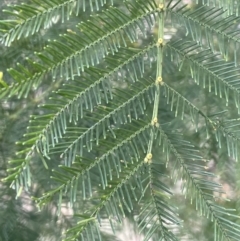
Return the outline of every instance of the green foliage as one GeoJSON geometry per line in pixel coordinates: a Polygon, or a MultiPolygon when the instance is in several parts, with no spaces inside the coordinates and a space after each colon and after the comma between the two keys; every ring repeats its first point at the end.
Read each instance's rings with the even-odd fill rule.
{"type": "MultiPolygon", "coordinates": [[[[18,103],[23,110],[12,118],[18,121],[22,118],[29,123],[22,138],[16,137],[15,155],[8,154],[8,173],[2,180],[9,182],[19,199],[29,192],[40,211],[55,204],[56,215],[60,221],[63,217],[63,207],[67,204],[74,214],[61,239],[66,241],[81,240],[107,240],[106,230],[109,226],[115,235],[126,217],[132,216],[145,241],[153,240],[175,241],[190,237],[182,219],[189,219],[178,214],[179,202],[174,202],[174,185],[180,183],[183,194],[191,203],[195,203],[195,212],[210,220],[212,231],[207,240],[240,240],[240,226],[235,210],[226,203],[221,184],[214,172],[210,170],[208,159],[212,159],[211,152],[215,151],[215,165],[232,166],[234,170],[230,175],[238,180],[238,167],[235,161],[239,160],[239,116],[240,110],[239,75],[239,16],[240,4],[233,0],[200,0],[196,1],[172,0],[130,0],[121,2],[110,0],[43,0],[30,0],[18,5],[11,5],[5,8],[4,20],[0,20],[0,42],[4,57],[0,59],[3,66],[0,73],[0,96],[8,105],[18,103]],[[51,30],[58,26],[59,36],[52,35],[51,30]],[[23,54],[18,53],[22,48],[23,54]]],[[[34,233],[32,239],[37,239],[38,234],[34,233]]],[[[9,234],[8,228],[3,228],[9,234]]]]}

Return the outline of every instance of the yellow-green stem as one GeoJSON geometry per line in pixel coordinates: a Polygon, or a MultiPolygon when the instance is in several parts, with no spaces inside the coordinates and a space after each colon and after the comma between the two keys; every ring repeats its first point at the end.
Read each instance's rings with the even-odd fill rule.
{"type": "Polygon", "coordinates": [[[165,13],[164,9],[165,5],[165,0],[159,0],[159,4],[158,6],[159,10],[158,15],[158,38],[156,43],[157,47],[157,63],[156,80],[155,95],[153,111],[152,120],[152,127],[148,148],[148,154],[151,154],[154,138],[155,130],[153,129],[157,128],[158,124],[158,111],[159,107],[160,91],[160,87],[163,83],[162,78],[162,72],[163,52],[163,47],[164,41],[163,43],[164,35],[164,21],[165,13]]]}

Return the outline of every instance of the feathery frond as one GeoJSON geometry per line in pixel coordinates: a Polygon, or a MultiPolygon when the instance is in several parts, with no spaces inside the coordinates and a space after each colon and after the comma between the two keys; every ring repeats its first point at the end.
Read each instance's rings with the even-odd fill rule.
{"type": "MultiPolygon", "coordinates": [[[[0,98],[7,101],[1,104],[11,113],[11,105],[16,104],[15,95],[24,103],[20,106],[29,110],[23,120],[29,123],[23,138],[17,142],[15,155],[8,155],[9,165],[8,174],[3,180],[11,183],[10,187],[15,189],[17,199],[26,193],[31,194],[39,211],[54,206],[52,212],[61,221],[66,205],[72,215],[60,239],[67,241],[83,240],[96,241],[103,240],[107,229],[112,230],[116,237],[121,224],[130,214],[144,241],[168,241],[187,240],[188,236],[181,236],[184,225],[178,207],[182,208],[181,203],[174,203],[174,197],[179,188],[190,203],[195,203],[195,211],[209,220],[214,230],[206,240],[223,241],[240,240],[240,225],[236,222],[238,215],[233,213],[234,209],[226,204],[221,183],[229,181],[217,177],[217,160],[221,158],[219,148],[234,160],[239,160],[239,116],[240,112],[239,77],[239,11],[240,5],[237,1],[201,0],[194,1],[174,0],[128,0],[124,1],[102,0],[73,0],[43,1],[33,0],[24,4],[8,6],[5,12],[6,20],[0,20],[0,42],[6,56],[13,49],[14,55],[19,54],[18,46],[31,42],[32,54],[24,53],[6,70],[0,70],[5,79],[0,88],[0,98]],[[44,48],[35,46],[38,34],[43,40],[44,48]],[[57,37],[52,31],[61,24],[61,33],[57,37]],[[214,163],[212,169],[206,160],[211,158],[214,163]],[[43,172],[43,182],[38,177],[38,173],[43,172]],[[201,154],[195,146],[201,147],[201,154]]],[[[10,118],[15,119],[14,115],[9,114],[10,118]]],[[[233,163],[231,159],[223,161],[233,163]]]]}
{"type": "Polygon", "coordinates": [[[215,235],[216,240],[220,240],[224,238],[227,240],[236,240],[240,238],[239,225],[231,221],[226,219],[226,216],[231,216],[239,219],[240,217],[230,213],[235,210],[225,209],[214,202],[217,198],[217,194],[222,192],[220,185],[212,180],[214,176],[213,174],[205,170],[202,160],[202,158],[195,149],[193,145],[179,137],[179,134],[165,132],[160,128],[159,130],[160,134],[159,143],[163,146],[167,161],[168,163],[171,151],[176,159],[172,171],[172,177],[175,181],[180,178],[186,181],[182,187],[185,192],[185,195],[191,197],[191,202],[195,200],[196,209],[204,216],[210,217],[214,223],[215,235]],[[198,163],[193,163],[198,159],[198,163]]]}

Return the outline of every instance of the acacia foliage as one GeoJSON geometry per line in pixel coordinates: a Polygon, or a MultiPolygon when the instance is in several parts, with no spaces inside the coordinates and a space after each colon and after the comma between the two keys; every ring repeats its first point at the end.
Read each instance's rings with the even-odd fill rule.
{"type": "Polygon", "coordinates": [[[208,170],[209,166],[206,161],[214,150],[216,155],[215,162],[236,168],[231,174],[237,175],[237,165],[232,162],[238,160],[239,130],[239,82],[238,53],[239,33],[238,29],[240,4],[235,1],[174,1],[131,0],[122,2],[110,0],[75,0],[41,1],[34,0],[18,5],[10,5],[5,10],[5,19],[0,21],[1,29],[0,41],[4,49],[4,56],[17,54],[19,61],[9,57],[10,64],[0,80],[1,87],[0,96],[11,104],[17,96],[28,109],[26,119],[30,113],[28,128],[23,137],[18,139],[15,156],[9,155],[8,175],[2,180],[11,183],[11,188],[15,188],[17,197],[21,197],[24,192],[34,193],[33,199],[40,210],[54,203],[57,207],[56,215],[62,218],[63,206],[67,203],[75,215],[71,220],[71,226],[62,237],[65,240],[101,240],[104,234],[107,219],[113,233],[128,213],[133,214],[139,231],[144,234],[144,240],[182,240],[183,236],[181,230],[182,220],[178,217],[176,208],[182,204],[169,202],[169,197],[173,194],[171,184],[182,180],[181,187],[185,196],[191,201],[195,203],[196,211],[212,221],[214,230],[211,239],[220,240],[238,240],[240,236],[240,226],[235,222],[236,213],[222,203],[222,188],[214,173],[208,170]],[[61,34],[52,38],[50,30],[60,25],[61,34]],[[18,55],[18,47],[27,46],[24,56],[18,55]],[[192,142],[201,146],[204,152],[202,156],[192,142]],[[221,155],[226,151],[229,159],[221,161],[221,155]],[[44,175],[48,182],[42,182],[38,175],[44,175]],[[35,185],[42,187],[37,193],[33,192],[35,185]],[[38,173],[40,161],[42,174],[38,173]],[[224,117],[225,109],[230,110],[224,117]]]}

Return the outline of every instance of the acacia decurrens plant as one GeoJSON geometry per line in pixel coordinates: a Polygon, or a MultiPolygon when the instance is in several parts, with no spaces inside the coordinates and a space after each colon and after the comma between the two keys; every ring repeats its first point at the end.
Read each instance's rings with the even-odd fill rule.
{"type": "Polygon", "coordinates": [[[29,124],[22,139],[18,140],[16,154],[9,157],[8,175],[2,180],[9,182],[19,198],[23,192],[31,192],[37,185],[35,177],[40,172],[38,163],[42,163],[46,170],[41,173],[48,182],[33,199],[40,210],[52,203],[57,203],[56,215],[61,219],[63,205],[68,204],[74,214],[71,219],[71,225],[60,239],[68,241],[77,240],[85,241],[104,240],[106,226],[111,226],[113,233],[126,216],[133,216],[139,232],[143,234],[144,240],[161,241],[185,240],[180,230],[184,228],[184,223],[178,213],[178,202],[173,203],[174,196],[173,185],[180,182],[182,191],[188,201],[194,205],[197,213],[210,220],[212,233],[208,240],[240,240],[240,227],[236,211],[228,207],[224,200],[223,190],[214,172],[208,165],[208,160],[212,158],[210,151],[215,144],[215,166],[227,163],[237,170],[239,151],[240,75],[239,68],[240,16],[239,18],[240,2],[233,0],[89,0],[33,0],[17,5],[5,6],[4,19],[0,20],[1,31],[0,40],[2,47],[8,51],[18,48],[23,42],[30,45],[30,51],[21,55],[17,61],[13,60],[8,69],[0,79],[0,97],[7,102],[14,98],[27,99],[26,106],[31,102],[35,105],[29,118],[29,124]],[[58,26],[62,26],[58,36],[47,33],[58,26]],[[50,40],[42,40],[46,34],[50,40]]]}

